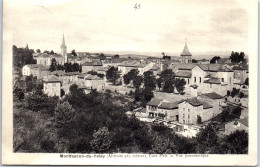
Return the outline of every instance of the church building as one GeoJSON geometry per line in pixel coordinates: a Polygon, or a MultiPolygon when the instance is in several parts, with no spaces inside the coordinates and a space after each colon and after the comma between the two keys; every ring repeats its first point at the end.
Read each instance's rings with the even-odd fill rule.
{"type": "Polygon", "coordinates": [[[37,60],[37,64],[41,64],[45,66],[50,66],[51,64],[51,60],[54,59],[56,60],[57,64],[64,65],[66,62],[67,64],[68,59],[67,54],[67,47],[65,43],[64,33],[63,36],[61,47],[60,45],[61,53],[59,54],[53,54],[41,53],[36,55],[35,59],[37,60]]]}
{"type": "Polygon", "coordinates": [[[182,53],[181,54],[181,63],[192,63],[192,55],[189,50],[187,45],[186,38],[185,40],[185,45],[182,53]]]}

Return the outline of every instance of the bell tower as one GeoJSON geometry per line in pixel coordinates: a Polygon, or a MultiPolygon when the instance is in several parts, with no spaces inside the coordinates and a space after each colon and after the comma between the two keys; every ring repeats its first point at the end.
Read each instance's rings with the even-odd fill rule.
{"type": "Polygon", "coordinates": [[[61,47],[61,54],[64,58],[64,63],[67,63],[68,59],[67,58],[67,47],[65,43],[65,40],[64,35],[63,33],[63,38],[62,43],[60,49],[61,47]]]}

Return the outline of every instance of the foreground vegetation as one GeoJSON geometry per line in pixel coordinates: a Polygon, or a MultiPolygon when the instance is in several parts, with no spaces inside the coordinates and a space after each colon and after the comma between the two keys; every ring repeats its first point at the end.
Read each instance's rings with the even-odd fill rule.
{"type": "Polygon", "coordinates": [[[48,97],[39,89],[34,90],[21,99],[15,98],[14,103],[14,152],[60,152],[83,153],[111,153],[115,152],[134,153],[205,153],[233,153],[238,154],[247,153],[248,139],[248,134],[243,131],[238,131],[228,136],[220,138],[213,126],[210,125],[199,133],[197,138],[190,139],[178,136],[169,128],[159,125],[153,125],[145,124],[134,117],[127,117],[125,113],[128,107],[123,107],[113,102],[119,99],[108,91],[104,93],[99,93],[94,90],[88,94],[84,93],[74,85],[70,88],[70,93],[61,100],[54,97],[48,97]]]}

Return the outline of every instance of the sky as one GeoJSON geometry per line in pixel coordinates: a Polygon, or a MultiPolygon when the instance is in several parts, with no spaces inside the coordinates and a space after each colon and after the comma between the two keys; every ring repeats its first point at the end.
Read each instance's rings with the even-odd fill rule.
{"type": "Polygon", "coordinates": [[[118,52],[125,51],[143,53],[154,55],[164,52],[169,55],[174,56],[178,56],[182,52],[186,38],[190,52],[194,55],[226,55],[231,53],[231,51],[241,51],[248,52],[248,12],[243,6],[239,0],[219,0],[215,1],[209,0],[117,0],[97,0],[93,1],[79,0],[42,0],[14,1],[10,0],[3,5],[10,11],[3,20],[10,20],[10,24],[3,25],[12,31],[13,39],[13,44],[19,47],[25,47],[27,43],[31,49],[35,49],[60,51],[60,47],[62,40],[62,35],[64,32],[67,47],[69,53],[73,48],[77,51],[96,52],[118,52]],[[140,9],[134,9],[135,4],[140,4],[140,9]]]}

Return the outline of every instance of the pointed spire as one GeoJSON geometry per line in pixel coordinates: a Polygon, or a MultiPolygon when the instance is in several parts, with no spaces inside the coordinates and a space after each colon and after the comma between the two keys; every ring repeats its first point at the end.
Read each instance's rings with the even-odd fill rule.
{"type": "Polygon", "coordinates": [[[64,33],[63,34],[62,46],[67,46],[65,44],[65,40],[64,33]]]}
{"type": "Polygon", "coordinates": [[[185,40],[185,45],[182,53],[181,54],[181,55],[186,56],[191,56],[191,52],[190,54],[187,44],[186,37],[185,40]]]}

